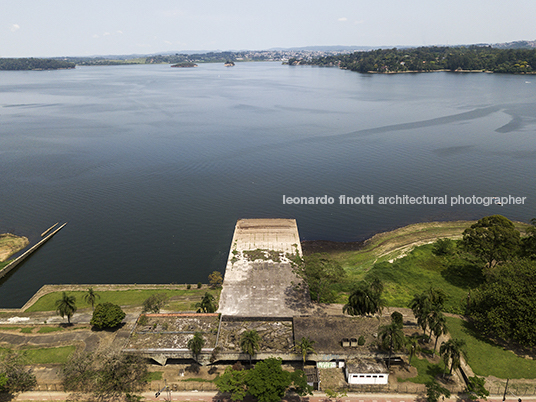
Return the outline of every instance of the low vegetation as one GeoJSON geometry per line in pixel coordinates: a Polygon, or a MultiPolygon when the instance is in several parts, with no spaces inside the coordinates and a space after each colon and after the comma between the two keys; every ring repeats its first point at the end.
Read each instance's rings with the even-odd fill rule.
{"type": "MultiPolygon", "coordinates": [[[[143,302],[154,294],[164,294],[168,296],[165,308],[175,311],[187,311],[194,310],[193,304],[200,301],[205,293],[204,289],[143,289],[139,290],[124,290],[102,291],[95,291],[100,297],[97,302],[102,303],[108,302],[119,305],[123,307],[133,307],[142,306],[143,302]]],[[[62,292],[53,292],[43,296],[27,309],[26,312],[49,311],[56,311],[55,301],[62,297],[62,292]]],[[[78,309],[91,308],[91,305],[83,298],[87,291],[80,291],[68,291],[67,294],[76,298],[76,304],[78,309]]],[[[219,297],[220,290],[216,288],[212,293],[219,297]]]]}
{"type": "Polygon", "coordinates": [[[0,269],[8,263],[2,263],[5,261],[12,255],[17,252],[23,249],[29,244],[29,240],[25,237],[18,236],[8,233],[4,234],[0,234],[0,269]]]}
{"type": "Polygon", "coordinates": [[[51,347],[45,347],[25,346],[21,347],[14,351],[10,348],[0,348],[0,357],[8,356],[11,352],[17,354],[17,359],[25,364],[31,365],[34,364],[60,364],[66,362],[76,349],[76,346],[70,345],[69,346],[51,347]]]}
{"type": "MultiPolygon", "coordinates": [[[[353,315],[368,315],[378,311],[378,306],[411,307],[424,333],[431,338],[431,350],[441,355],[444,360],[443,365],[449,373],[458,366],[460,357],[467,352],[467,359],[477,375],[492,375],[502,378],[534,378],[533,361],[517,356],[509,350],[530,351],[536,344],[536,323],[533,312],[536,306],[536,220],[531,221],[532,225],[514,224],[500,215],[493,215],[455,229],[449,228],[450,238],[442,236],[431,244],[422,245],[408,252],[408,239],[412,238],[417,245],[429,236],[418,230],[414,233],[390,233],[370,240],[361,251],[334,252],[328,255],[308,256],[310,261],[316,261],[320,258],[336,261],[345,268],[347,279],[331,284],[330,290],[339,294],[339,302],[345,303],[343,311],[353,315]],[[444,312],[466,314],[473,324],[457,324],[444,316],[444,312]],[[451,336],[450,340],[439,345],[437,340],[448,330],[451,336]],[[372,297],[374,283],[380,283],[383,291],[372,297]],[[405,249],[406,256],[392,257],[401,249],[405,249]]],[[[420,367],[418,380],[427,383],[430,378],[422,376],[422,372],[432,372],[441,366],[435,364],[436,369],[430,367],[420,367]]],[[[315,277],[305,278],[315,286],[315,277]]],[[[422,361],[417,361],[415,365],[423,365],[422,361]]]]}
{"type": "Polygon", "coordinates": [[[536,361],[532,359],[525,359],[523,351],[518,355],[510,349],[511,345],[506,344],[502,346],[482,336],[471,323],[461,319],[448,317],[447,323],[451,336],[465,341],[466,360],[473,370],[475,374],[482,376],[494,376],[500,378],[521,379],[519,378],[536,379],[536,361]]]}

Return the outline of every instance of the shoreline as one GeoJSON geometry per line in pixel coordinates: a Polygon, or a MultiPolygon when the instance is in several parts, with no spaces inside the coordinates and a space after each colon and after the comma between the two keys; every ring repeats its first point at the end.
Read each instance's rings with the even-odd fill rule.
{"type": "Polygon", "coordinates": [[[30,243],[28,238],[24,236],[19,236],[9,233],[0,234],[0,263],[5,262],[13,255],[17,253],[27,247],[30,243]]]}

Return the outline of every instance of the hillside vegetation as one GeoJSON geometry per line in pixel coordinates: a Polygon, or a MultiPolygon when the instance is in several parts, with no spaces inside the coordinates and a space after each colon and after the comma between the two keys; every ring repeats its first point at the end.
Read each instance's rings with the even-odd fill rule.
{"type": "Polygon", "coordinates": [[[481,46],[473,45],[468,47],[441,47],[437,46],[399,49],[382,49],[315,58],[309,61],[290,59],[288,64],[308,64],[322,66],[338,66],[342,68],[363,73],[372,72],[380,73],[427,72],[444,70],[453,71],[486,71],[500,73],[533,73],[536,69],[536,49],[499,49],[488,46],[481,46]]]}

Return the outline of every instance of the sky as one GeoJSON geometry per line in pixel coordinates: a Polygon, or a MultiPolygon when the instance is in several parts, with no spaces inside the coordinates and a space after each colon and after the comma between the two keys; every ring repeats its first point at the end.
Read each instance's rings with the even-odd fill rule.
{"type": "Polygon", "coordinates": [[[213,51],[238,50],[263,50],[273,48],[338,45],[357,46],[419,46],[509,42],[519,40],[536,40],[536,0],[278,0],[90,0],[0,0],[0,57],[41,57],[146,54],[195,50],[213,51]]]}

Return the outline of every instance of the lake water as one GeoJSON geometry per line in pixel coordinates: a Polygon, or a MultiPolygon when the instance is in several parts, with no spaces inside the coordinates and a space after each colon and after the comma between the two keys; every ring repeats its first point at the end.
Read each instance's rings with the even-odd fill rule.
{"type": "Polygon", "coordinates": [[[229,69],[220,64],[204,64],[192,69],[178,69],[163,65],[79,67],[73,70],[22,72],[0,72],[0,233],[11,232],[37,240],[41,232],[57,221],[69,221],[66,227],[0,284],[0,307],[21,307],[42,284],[83,283],[205,283],[210,272],[224,269],[236,219],[245,218],[295,217],[303,240],[355,241],[407,224],[432,220],[475,219],[497,213],[525,222],[536,216],[536,194],[534,175],[536,164],[536,76],[442,73],[390,75],[365,75],[333,68],[290,67],[275,63],[240,63],[229,69]],[[494,196],[528,197],[521,205],[379,205],[379,196],[423,196],[494,196]],[[334,197],[331,205],[283,205],[283,197],[334,197]],[[339,196],[374,195],[374,204],[339,205],[339,196]]]}

